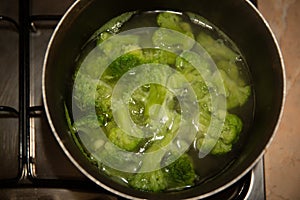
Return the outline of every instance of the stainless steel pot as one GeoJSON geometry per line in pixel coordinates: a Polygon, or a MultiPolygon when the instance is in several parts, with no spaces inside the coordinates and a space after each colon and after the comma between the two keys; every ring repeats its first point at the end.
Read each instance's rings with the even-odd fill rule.
{"type": "Polygon", "coordinates": [[[74,3],[64,16],[55,30],[48,47],[44,62],[43,77],[43,98],[48,120],[54,135],[64,152],[77,168],[90,179],[100,186],[118,195],[129,198],[177,199],[190,198],[200,199],[214,194],[230,186],[250,171],[262,156],[270,142],[279,123],[283,108],[285,93],[285,79],[284,66],[279,47],[268,25],[259,12],[249,1],[237,0],[161,0],[142,1],[138,0],[111,0],[107,2],[96,0],[81,0],[74,3]],[[247,140],[239,156],[232,165],[221,174],[211,180],[189,189],[177,192],[154,194],[139,191],[117,184],[104,175],[99,173],[96,167],[89,163],[72,139],[65,116],[64,103],[69,97],[66,88],[70,87],[76,59],[83,45],[92,34],[108,20],[124,12],[138,10],[158,10],[190,11],[202,15],[217,26],[232,38],[244,55],[249,66],[253,80],[255,95],[255,107],[253,124],[247,134],[247,140]]]}

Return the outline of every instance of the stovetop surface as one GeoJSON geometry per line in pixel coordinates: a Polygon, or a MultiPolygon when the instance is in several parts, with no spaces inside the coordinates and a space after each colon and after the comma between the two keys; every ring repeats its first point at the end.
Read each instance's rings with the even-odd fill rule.
{"type": "MultiPolygon", "coordinates": [[[[18,0],[0,0],[0,40],[0,112],[0,143],[1,147],[0,156],[1,161],[0,168],[0,199],[32,199],[33,195],[37,199],[95,199],[121,199],[112,194],[108,193],[89,181],[74,167],[64,154],[52,134],[43,111],[42,102],[42,65],[48,42],[60,17],[73,2],[72,0],[47,0],[43,1],[35,0],[30,0],[31,29],[29,37],[29,69],[28,80],[29,109],[28,113],[29,117],[29,133],[21,136],[18,113],[20,113],[20,91],[22,92],[23,85],[20,81],[20,67],[23,61],[20,57],[21,52],[19,44],[20,40],[20,36],[18,0]],[[14,109],[12,112],[2,112],[7,107],[14,109]],[[25,143],[27,143],[28,148],[24,148],[25,143]]],[[[242,179],[227,190],[209,199],[259,199],[264,199],[264,186],[263,159],[252,171],[242,179]],[[250,190],[255,192],[249,193],[250,190]]]]}

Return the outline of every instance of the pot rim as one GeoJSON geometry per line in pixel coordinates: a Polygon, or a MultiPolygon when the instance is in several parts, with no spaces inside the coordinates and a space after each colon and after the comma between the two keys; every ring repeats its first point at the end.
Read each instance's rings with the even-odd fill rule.
{"type": "MultiPolygon", "coordinates": [[[[42,97],[47,119],[53,134],[65,154],[75,167],[88,178],[96,184],[101,187],[112,193],[125,198],[132,199],[144,199],[142,198],[134,197],[114,189],[103,183],[98,180],[84,169],[74,158],[64,144],[61,139],[57,132],[55,127],[51,119],[50,112],[48,106],[47,99],[45,77],[46,79],[46,69],[48,57],[53,43],[59,30],[61,26],[69,15],[83,0],[76,0],[68,9],[63,16],[57,25],[52,35],[48,44],[43,63],[42,82],[42,97]]],[[[272,142],[278,130],[280,123],[282,119],[286,97],[286,78],[285,67],[283,58],[281,50],[278,42],[269,24],[257,8],[253,4],[250,0],[244,0],[255,12],[263,22],[271,36],[273,41],[275,45],[279,56],[282,74],[283,85],[281,106],[276,125],[273,131],[272,135],[269,139],[265,147],[257,158],[253,162],[252,164],[247,167],[244,171],[227,183],[222,186],[207,193],[191,198],[186,198],[189,200],[193,200],[206,198],[216,194],[224,190],[229,187],[235,183],[243,177],[260,161],[272,142]]]]}

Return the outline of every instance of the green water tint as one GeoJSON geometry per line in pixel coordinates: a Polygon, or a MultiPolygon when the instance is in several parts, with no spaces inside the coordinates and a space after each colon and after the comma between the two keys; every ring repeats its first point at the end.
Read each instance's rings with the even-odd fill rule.
{"type": "Polygon", "coordinates": [[[175,190],[179,190],[197,185],[219,173],[234,161],[245,139],[247,130],[251,123],[254,103],[251,88],[251,77],[245,61],[235,44],[222,32],[216,27],[205,19],[192,13],[158,12],[136,12],[126,13],[113,19],[97,31],[87,42],[81,54],[78,58],[78,66],[74,75],[71,119],[67,119],[75,142],[92,163],[98,166],[99,170],[121,183],[142,191],[157,192],[175,190]]]}

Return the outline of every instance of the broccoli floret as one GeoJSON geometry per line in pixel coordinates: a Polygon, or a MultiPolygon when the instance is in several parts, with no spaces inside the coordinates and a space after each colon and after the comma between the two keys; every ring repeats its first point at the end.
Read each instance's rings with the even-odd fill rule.
{"type": "Polygon", "coordinates": [[[197,176],[195,173],[193,164],[191,158],[186,154],[184,154],[181,156],[174,162],[168,166],[164,168],[165,172],[167,173],[168,181],[169,188],[174,188],[174,189],[193,186],[195,184],[195,180],[197,176]]]}
{"type": "Polygon", "coordinates": [[[117,55],[121,56],[128,52],[140,49],[139,42],[140,39],[138,35],[114,35],[110,37],[103,42],[98,45],[99,49],[107,56],[110,58],[115,58],[116,54],[117,55]]]}
{"type": "MultiPolygon", "coordinates": [[[[71,119],[68,111],[66,105],[64,105],[65,107],[65,112],[70,133],[74,141],[80,150],[86,157],[91,163],[98,167],[99,163],[91,156],[91,152],[88,151],[85,146],[82,145],[82,141],[84,141],[86,145],[93,146],[94,150],[97,150],[103,146],[104,142],[99,135],[99,133],[93,128],[88,128],[89,124],[82,124],[82,127],[79,121],[79,125],[80,126],[76,125],[76,121],[73,125],[71,122],[71,119]],[[80,131],[80,132],[77,131],[81,130],[80,131]]],[[[95,125],[97,120],[88,120],[88,123],[95,125]]],[[[86,119],[82,120],[85,121],[86,119]]]]}
{"type": "Polygon", "coordinates": [[[100,170],[104,171],[106,173],[111,176],[116,176],[116,177],[121,179],[126,182],[128,182],[124,180],[129,178],[137,171],[137,167],[139,163],[139,157],[136,153],[132,152],[130,153],[126,150],[119,148],[117,148],[115,144],[110,141],[107,141],[100,149],[93,154],[95,157],[99,162],[102,168],[100,170]]]}
{"type": "MultiPolygon", "coordinates": [[[[200,70],[196,72],[197,75],[198,73],[198,76],[206,77],[211,76],[212,73],[215,69],[211,62],[210,63],[210,58],[203,52],[196,52],[198,53],[191,51],[184,51],[176,60],[176,69],[177,69],[181,72],[186,75],[191,74],[195,75],[195,73],[191,73],[192,72],[196,69],[200,70]]],[[[195,80],[192,76],[190,81],[191,81],[195,80]]]]}
{"type": "Polygon", "coordinates": [[[132,137],[134,136],[129,135],[117,127],[115,127],[110,130],[108,134],[108,137],[111,142],[116,145],[122,149],[129,151],[137,151],[140,143],[142,140],[142,138],[132,137]]]}
{"type": "Polygon", "coordinates": [[[85,74],[86,75],[93,79],[99,79],[100,75],[100,69],[106,67],[109,63],[109,59],[104,53],[99,51],[98,49],[94,49],[94,50],[90,52],[88,56],[84,59],[82,63],[78,63],[81,69],[77,68],[81,71],[79,73],[85,74]]]}
{"type": "Polygon", "coordinates": [[[95,101],[92,101],[96,99],[95,98],[96,88],[99,80],[93,79],[89,76],[81,73],[77,73],[74,84],[74,94],[73,98],[75,99],[77,105],[81,110],[85,111],[89,110],[94,109],[95,101]]]}
{"type": "Polygon", "coordinates": [[[117,82],[122,75],[131,69],[141,64],[142,63],[140,59],[135,53],[135,51],[132,51],[121,56],[112,62],[105,71],[103,75],[102,79],[111,82],[109,83],[113,83],[117,82]]]}
{"type": "Polygon", "coordinates": [[[233,61],[234,62],[238,56],[238,54],[231,49],[222,42],[219,40],[214,39],[213,37],[208,34],[204,32],[200,32],[197,37],[196,40],[209,54],[213,59],[216,63],[217,62],[221,60],[233,61]]]}
{"type": "Polygon", "coordinates": [[[96,108],[96,113],[101,126],[104,126],[107,122],[111,120],[112,116],[110,106],[111,108],[111,102],[112,88],[103,81],[97,79],[93,79],[88,75],[81,73],[77,73],[74,85],[74,94],[73,98],[74,98],[79,109],[83,111],[87,114],[92,114],[96,108]]]}
{"type": "Polygon", "coordinates": [[[107,31],[114,34],[119,32],[122,25],[126,22],[135,14],[136,14],[136,11],[132,11],[134,12],[127,12],[120,15],[114,18],[109,21],[98,30],[100,32],[107,31]]]}
{"type": "Polygon", "coordinates": [[[152,39],[154,46],[175,51],[190,50],[194,45],[194,36],[191,28],[189,23],[183,21],[183,17],[178,14],[173,13],[169,12],[162,12],[164,13],[159,13],[157,17],[157,24],[162,28],[160,28],[154,32],[152,39]]]}
{"type": "Polygon", "coordinates": [[[108,122],[112,120],[111,101],[112,92],[112,88],[109,85],[104,82],[100,80],[99,81],[97,87],[97,89],[95,99],[95,105],[96,113],[98,117],[98,119],[101,123],[102,126],[105,126],[108,122]]]}
{"type": "Polygon", "coordinates": [[[88,127],[92,129],[96,129],[100,127],[100,125],[102,125],[101,121],[99,124],[99,119],[96,118],[99,116],[92,115],[88,115],[81,118],[75,120],[74,125],[76,127],[84,127],[84,126],[88,127]]]}
{"type": "Polygon", "coordinates": [[[176,69],[184,75],[186,79],[190,82],[193,89],[199,101],[201,99],[208,94],[209,90],[208,86],[207,86],[204,78],[211,76],[212,72],[210,65],[204,57],[197,54],[193,52],[188,51],[184,51],[176,60],[176,69]],[[197,66],[193,66],[192,63],[195,65],[197,66]],[[199,71],[197,69],[198,67],[199,71]]]}
{"type": "Polygon", "coordinates": [[[130,116],[132,120],[135,124],[137,124],[141,126],[145,126],[147,123],[148,118],[145,114],[145,105],[142,99],[136,98],[131,98],[129,102],[129,108],[130,116]]]}
{"type": "Polygon", "coordinates": [[[249,98],[251,94],[251,89],[250,85],[240,86],[239,86],[238,82],[237,82],[229,77],[223,70],[219,70],[220,74],[221,74],[225,89],[226,96],[226,100],[227,108],[230,109],[236,107],[241,106],[245,104],[249,98]]]}
{"type": "Polygon", "coordinates": [[[133,188],[143,191],[154,192],[158,192],[166,190],[168,186],[168,181],[166,173],[165,173],[160,169],[152,172],[138,173],[131,178],[128,183],[133,188]]]}
{"type": "MultiPolygon", "coordinates": [[[[150,109],[153,105],[157,104],[162,105],[163,101],[164,102],[167,90],[162,86],[157,84],[151,84],[150,87],[149,93],[147,99],[145,103],[145,114],[149,116],[150,116],[150,109]]],[[[156,112],[154,113],[151,114],[157,115],[158,113],[156,112]]]]}
{"type": "Polygon", "coordinates": [[[170,29],[160,28],[154,32],[154,33],[152,37],[152,41],[155,47],[157,47],[161,49],[170,50],[174,52],[180,52],[184,50],[188,50],[192,48],[194,46],[194,42],[195,43],[193,39],[183,34],[170,29]]]}
{"type": "Polygon", "coordinates": [[[194,38],[190,24],[187,24],[189,23],[183,21],[183,16],[181,15],[170,12],[161,12],[163,13],[159,13],[157,17],[157,24],[161,27],[168,29],[174,30],[182,33],[192,38],[194,38]]]}
{"type": "MultiPolygon", "coordinates": [[[[215,155],[219,155],[224,154],[232,150],[232,145],[238,140],[239,136],[240,132],[241,134],[243,124],[241,120],[237,115],[228,113],[226,115],[225,121],[220,134],[219,137],[215,136],[213,131],[211,135],[207,135],[208,133],[206,132],[208,128],[211,124],[210,125],[210,120],[202,121],[200,121],[201,126],[205,127],[201,129],[202,133],[198,134],[197,145],[198,149],[202,148],[204,151],[212,149],[210,153],[211,154],[215,155]],[[205,124],[201,124],[202,122],[207,123],[205,124]],[[205,139],[204,141],[204,137],[205,135],[205,139]]],[[[208,118],[203,118],[206,119],[208,118]]]]}
{"type": "Polygon", "coordinates": [[[133,11],[135,12],[130,12],[124,13],[112,19],[99,28],[90,38],[90,39],[88,42],[96,39],[98,44],[107,39],[107,35],[108,36],[119,33],[121,28],[125,22],[126,22],[137,12],[133,11]],[[104,35],[101,34],[104,33],[104,35]]]}
{"type": "MultiPolygon", "coordinates": [[[[156,117],[157,118],[162,118],[161,114],[167,114],[160,111],[167,109],[169,108],[155,107],[155,105],[163,105],[163,104],[166,99],[167,89],[160,85],[156,84],[148,84],[150,85],[140,87],[134,91],[129,102],[129,110],[132,119],[136,124],[145,126],[149,122],[151,115],[156,117]]],[[[170,101],[167,102],[170,103],[170,101]]]]}
{"type": "Polygon", "coordinates": [[[222,155],[231,151],[232,149],[232,144],[226,144],[219,140],[218,140],[215,145],[211,152],[212,155],[222,155]]]}
{"type": "MultiPolygon", "coordinates": [[[[100,167],[98,168],[105,173],[107,175],[113,180],[123,185],[128,186],[128,181],[132,176],[133,175],[132,173],[120,170],[118,170],[103,164],[104,163],[99,163],[100,167]]],[[[111,154],[110,156],[112,156],[111,154]]]]}
{"type": "Polygon", "coordinates": [[[102,80],[107,81],[110,83],[115,83],[123,74],[136,67],[143,64],[154,63],[159,64],[163,64],[174,65],[176,60],[177,55],[174,53],[165,50],[152,48],[145,48],[147,49],[140,50],[136,50],[130,51],[116,59],[117,60],[113,61],[105,71],[102,77],[102,80]]]}
{"type": "Polygon", "coordinates": [[[131,178],[129,178],[129,185],[134,188],[139,190],[151,192],[158,192],[168,190],[174,190],[183,188],[193,186],[197,177],[195,173],[194,168],[192,162],[190,158],[187,154],[184,154],[171,164],[163,168],[154,171],[142,173],[137,173],[131,178]]]}
{"type": "Polygon", "coordinates": [[[145,48],[147,49],[143,49],[143,54],[141,59],[143,63],[156,63],[163,64],[174,65],[176,60],[177,55],[174,53],[161,49],[149,48],[145,48]]]}
{"type": "Polygon", "coordinates": [[[251,93],[251,87],[248,85],[246,85],[246,80],[242,79],[242,73],[240,69],[235,62],[239,56],[235,51],[231,49],[222,42],[216,40],[209,35],[204,32],[198,34],[197,40],[203,47],[211,56],[216,63],[219,71],[214,74],[215,78],[214,82],[215,82],[217,87],[222,88],[224,83],[227,103],[227,108],[230,109],[235,107],[242,106],[248,99],[251,93]],[[222,83],[218,82],[219,78],[219,73],[222,77],[222,83]]]}
{"type": "Polygon", "coordinates": [[[238,116],[233,114],[227,113],[225,120],[224,127],[223,125],[222,131],[220,137],[223,143],[227,144],[231,144],[236,142],[238,139],[239,135],[242,130],[243,125],[242,121],[238,116]]]}
{"type": "Polygon", "coordinates": [[[242,79],[244,78],[242,72],[242,71],[235,63],[230,61],[222,60],[223,61],[219,61],[217,64],[218,69],[222,70],[227,74],[230,79],[237,83],[238,86],[245,86],[246,84],[246,80],[242,79]]]}

